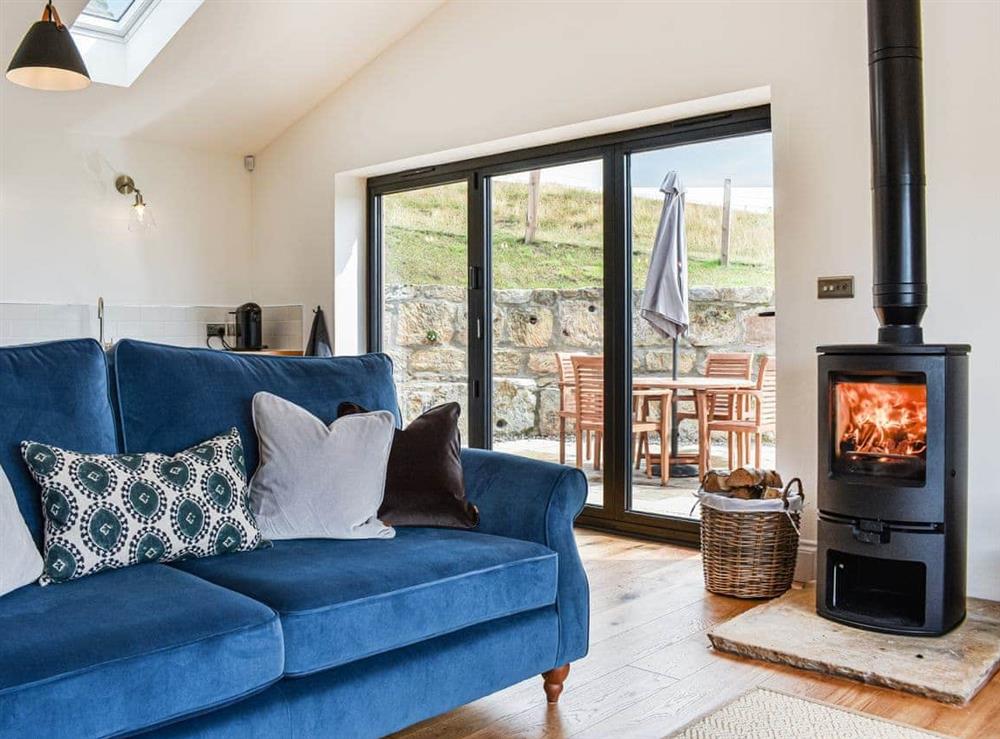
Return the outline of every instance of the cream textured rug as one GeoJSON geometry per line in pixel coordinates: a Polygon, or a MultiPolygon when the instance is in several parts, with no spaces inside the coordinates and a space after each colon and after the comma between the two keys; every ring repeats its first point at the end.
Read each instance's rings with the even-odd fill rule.
{"type": "Polygon", "coordinates": [[[680,739],[810,739],[925,739],[942,736],[855,712],[761,688],[756,688],[705,717],[694,722],[671,736],[680,739]]]}
{"type": "Polygon", "coordinates": [[[914,693],[950,704],[964,705],[987,683],[1000,666],[1000,603],[969,598],[966,620],[946,635],[939,637],[902,636],[877,633],[846,626],[820,617],[815,613],[815,589],[809,588],[789,590],[781,597],[752,609],[712,629],[708,636],[714,648],[743,656],[786,664],[830,675],[848,678],[914,693]]]}

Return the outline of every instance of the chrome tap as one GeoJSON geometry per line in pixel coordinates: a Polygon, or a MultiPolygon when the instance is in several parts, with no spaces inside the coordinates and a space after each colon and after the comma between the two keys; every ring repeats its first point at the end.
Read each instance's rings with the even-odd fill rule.
{"type": "Polygon", "coordinates": [[[110,343],[105,341],[105,314],[104,301],[103,297],[99,297],[97,304],[97,315],[99,323],[99,342],[103,349],[110,349],[110,343]]]}

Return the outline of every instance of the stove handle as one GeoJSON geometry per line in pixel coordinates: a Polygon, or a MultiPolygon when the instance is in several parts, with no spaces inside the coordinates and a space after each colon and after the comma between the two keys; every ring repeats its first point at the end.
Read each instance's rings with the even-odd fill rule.
{"type": "Polygon", "coordinates": [[[862,543],[875,545],[888,544],[890,541],[890,530],[888,526],[878,521],[861,521],[856,523],[852,527],[852,534],[854,539],[862,543]]]}

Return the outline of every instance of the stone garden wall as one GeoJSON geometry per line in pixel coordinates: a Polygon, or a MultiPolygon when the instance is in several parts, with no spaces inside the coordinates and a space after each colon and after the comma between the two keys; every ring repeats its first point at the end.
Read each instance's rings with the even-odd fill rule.
{"type": "MultiPolygon", "coordinates": [[[[554,352],[601,353],[603,345],[603,289],[590,288],[571,290],[536,289],[496,291],[494,310],[494,437],[500,439],[558,435],[558,373],[554,352]]],[[[449,401],[461,402],[465,416],[467,319],[464,288],[442,286],[399,286],[386,288],[384,319],[384,346],[393,358],[402,414],[407,422],[431,406],[449,401]]],[[[744,351],[774,353],[774,319],[756,315],[773,304],[773,290],[760,288],[703,288],[691,288],[688,302],[692,328],[679,344],[680,374],[700,374],[709,351],[744,351]]],[[[671,342],[654,331],[638,314],[639,290],[633,296],[634,373],[669,375],[671,367],[671,342]]]]}

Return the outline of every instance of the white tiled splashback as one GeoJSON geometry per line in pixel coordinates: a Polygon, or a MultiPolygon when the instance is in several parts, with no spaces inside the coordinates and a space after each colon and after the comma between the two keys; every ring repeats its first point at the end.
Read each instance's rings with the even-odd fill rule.
{"type": "MultiPolygon", "coordinates": [[[[133,338],[180,346],[202,347],[206,346],[206,324],[232,322],[231,308],[218,306],[152,306],[114,305],[105,303],[105,340],[110,343],[123,338],[133,338]]],[[[99,326],[96,305],[67,304],[0,303],[0,345],[24,344],[59,339],[85,337],[99,338],[99,326]]],[[[303,348],[302,305],[281,305],[277,306],[262,306],[263,344],[272,349],[299,350],[303,348]]],[[[213,338],[212,347],[219,347],[219,341],[213,338]]]]}

